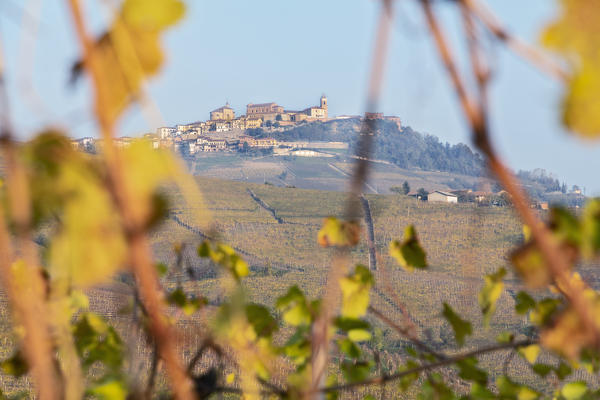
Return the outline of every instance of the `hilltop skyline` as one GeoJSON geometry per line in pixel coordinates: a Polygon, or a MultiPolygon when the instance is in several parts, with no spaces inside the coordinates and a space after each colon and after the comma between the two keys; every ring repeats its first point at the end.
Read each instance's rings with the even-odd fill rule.
{"type": "MultiPolygon", "coordinates": [[[[378,4],[372,1],[358,1],[350,5],[340,0],[323,3],[311,0],[300,6],[275,1],[253,4],[241,1],[215,2],[187,2],[186,19],[166,35],[167,64],[161,74],[148,85],[149,92],[161,114],[157,121],[147,121],[138,106],[126,115],[119,126],[119,135],[132,135],[154,130],[160,125],[173,125],[208,119],[210,111],[228,102],[239,115],[248,103],[276,102],[290,109],[301,109],[323,93],[330,98],[329,115],[360,114],[364,112],[367,77],[378,4]]],[[[540,167],[556,173],[562,180],[584,184],[588,194],[600,194],[600,185],[595,172],[600,169],[600,147],[594,142],[582,142],[564,131],[557,119],[561,92],[556,83],[502,48],[490,49],[496,56],[491,97],[493,134],[500,151],[514,170],[540,167]],[[580,163],[581,158],[588,160],[585,166],[580,163]]],[[[11,105],[16,130],[24,140],[49,124],[66,126],[73,137],[89,136],[96,130],[90,112],[88,83],[72,89],[68,85],[69,70],[80,53],[72,37],[70,16],[62,2],[43,2],[33,55],[38,62],[33,72],[34,85],[44,107],[32,107],[33,98],[24,98],[20,75],[28,76],[27,68],[22,68],[31,35],[22,33],[19,3],[4,2],[0,7],[2,40],[7,58],[8,89],[14,100],[11,105]]],[[[469,134],[446,76],[421,24],[422,17],[412,4],[398,2],[384,90],[379,109],[382,113],[400,116],[404,124],[452,143],[470,143],[469,134]]],[[[536,42],[540,28],[554,15],[553,5],[541,0],[534,0],[525,7],[516,7],[516,1],[494,0],[487,2],[509,24],[509,29],[530,42],[536,42]]],[[[86,13],[93,21],[94,32],[101,32],[105,10],[88,8],[86,13]]],[[[442,6],[441,14],[450,29],[461,29],[454,14],[442,6]]],[[[35,18],[35,10],[29,10],[29,18],[35,18]]]]}

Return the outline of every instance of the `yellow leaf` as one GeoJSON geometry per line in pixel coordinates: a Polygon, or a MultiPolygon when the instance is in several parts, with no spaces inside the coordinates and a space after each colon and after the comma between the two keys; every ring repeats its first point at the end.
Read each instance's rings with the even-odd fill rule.
{"type": "Polygon", "coordinates": [[[343,297],[342,300],[342,308],[341,313],[343,317],[352,318],[360,318],[365,314],[369,304],[369,295],[370,289],[373,283],[373,278],[370,272],[366,267],[359,265],[356,268],[354,273],[340,280],[340,285],[343,297]]]}
{"type": "Polygon", "coordinates": [[[323,226],[318,233],[318,242],[321,247],[329,247],[333,246],[340,247],[344,247],[355,246],[360,241],[360,227],[358,223],[354,221],[341,221],[334,217],[329,217],[324,220],[323,226]]]}
{"type": "Polygon", "coordinates": [[[539,345],[534,344],[519,349],[519,353],[531,364],[534,364],[538,357],[540,352],[541,352],[541,349],[539,345]]]}
{"type": "Polygon", "coordinates": [[[572,71],[570,76],[566,95],[563,101],[563,123],[570,129],[587,137],[597,137],[600,133],[600,56],[597,50],[597,46],[600,41],[600,32],[597,28],[600,17],[600,4],[595,0],[562,0],[558,19],[547,27],[542,36],[542,43],[547,47],[560,53],[570,65],[572,71]]]}

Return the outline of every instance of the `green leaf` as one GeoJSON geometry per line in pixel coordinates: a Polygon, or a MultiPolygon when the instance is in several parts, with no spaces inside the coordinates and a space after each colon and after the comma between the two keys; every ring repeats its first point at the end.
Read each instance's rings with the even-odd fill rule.
{"type": "Polygon", "coordinates": [[[345,379],[349,382],[358,382],[364,380],[368,377],[372,367],[372,363],[366,361],[354,362],[350,362],[344,361],[341,366],[341,369],[345,379]]]}
{"type": "Polygon", "coordinates": [[[308,304],[302,291],[296,286],[292,286],[285,295],[277,299],[276,304],[277,309],[283,312],[283,320],[290,325],[295,326],[310,325],[312,318],[308,304]]]}
{"type": "Polygon", "coordinates": [[[13,356],[8,359],[1,362],[0,367],[5,374],[13,376],[17,378],[20,377],[28,372],[28,367],[26,362],[20,351],[17,351],[13,356]]]}
{"type": "Polygon", "coordinates": [[[535,307],[535,309],[530,312],[530,319],[532,323],[536,325],[541,326],[548,324],[553,318],[557,311],[561,303],[561,301],[557,299],[547,298],[539,301],[535,307]]]}
{"type": "Polygon", "coordinates": [[[557,376],[560,380],[564,380],[567,377],[573,372],[571,367],[567,364],[565,362],[561,361],[558,366],[555,370],[557,376]]]}
{"type": "Polygon", "coordinates": [[[198,248],[198,256],[205,258],[210,258],[213,262],[226,268],[233,276],[238,281],[249,274],[249,269],[247,263],[237,254],[233,248],[227,245],[219,243],[213,249],[208,241],[204,241],[198,248]]]}
{"type": "Polygon", "coordinates": [[[160,277],[161,277],[165,276],[168,271],[168,268],[166,264],[162,263],[157,263],[155,266],[160,277]]]}
{"type": "Polygon", "coordinates": [[[585,257],[592,258],[600,251],[600,199],[593,199],[588,202],[583,213],[581,225],[582,243],[582,251],[585,257]]]}
{"type": "Polygon", "coordinates": [[[500,394],[501,398],[520,400],[532,400],[537,399],[541,396],[538,392],[524,385],[518,384],[512,381],[506,376],[500,376],[496,381],[496,385],[500,394]]]}
{"type": "Polygon", "coordinates": [[[342,292],[342,308],[341,312],[342,316],[350,318],[359,318],[365,314],[369,304],[369,297],[370,289],[374,282],[371,272],[365,267],[361,265],[357,265],[354,272],[340,280],[340,285],[342,292]]]}
{"type": "Polygon", "coordinates": [[[515,297],[515,309],[518,314],[522,315],[527,314],[530,310],[535,308],[536,304],[535,300],[527,293],[521,290],[515,297]]]}
{"type": "Polygon", "coordinates": [[[567,400],[577,400],[582,398],[588,391],[587,383],[583,381],[576,381],[578,382],[573,382],[565,384],[561,389],[561,393],[563,397],[567,400]]]}
{"type": "Polygon", "coordinates": [[[496,341],[499,343],[509,343],[513,341],[514,339],[514,334],[511,332],[503,332],[497,336],[496,341]]]}
{"type": "MultiPolygon", "coordinates": [[[[409,374],[405,375],[399,379],[399,385],[400,389],[404,392],[418,379],[420,374],[418,372],[414,372],[409,374]]],[[[416,361],[412,360],[407,360],[406,364],[402,365],[398,368],[398,372],[401,373],[407,371],[412,370],[420,366],[416,361]]]]}
{"type": "Polygon", "coordinates": [[[471,386],[471,392],[470,392],[472,400],[489,400],[496,399],[497,396],[492,392],[484,385],[474,382],[471,386]]]}
{"type": "Polygon", "coordinates": [[[479,294],[478,299],[483,315],[484,325],[488,328],[491,317],[495,311],[497,301],[501,295],[504,285],[502,280],[506,273],[506,269],[502,268],[493,274],[486,275],[484,279],[485,283],[479,294]]]}
{"type": "Polygon", "coordinates": [[[277,331],[279,326],[266,307],[256,304],[247,304],[245,310],[248,321],[252,326],[258,337],[271,337],[273,333],[277,331]]]}
{"type": "Polygon", "coordinates": [[[478,362],[476,358],[472,357],[456,362],[459,369],[459,376],[463,379],[481,384],[485,386],[487,383],[487,373],[477,367],[478,362]]]}
{"type": "Polygon", "coordinates": [[[347,338],[337,340],[337,344],[340,351],[347,356],[353,359],[357,359],[360,357],[361,353],[360,349],[355,342],[347,338]]]}
{"type": "Polygon", "coordinates": [[[450,324],[454,332],[456,341],[459,346],[463,346],[465,337],[472,334],[472,326],[470,322],[466,320],[464,320],[457,314],[454,311],[446,302],[443,305],[444,308],[442,313],[444,317],[450,324]]]}
{"type": "Polygon", "coordinates": [[[404,237],[402,242],[396,241],[391,241],[389,251],[391,256],[407,271],[411,271],[415,268],[423,269],[427,267],[426,254],[421,246],[417,237],[416,230],[413,225],[409,225],[405,229],[404,237]]]}
{"type": "Polygon", "coordinates": [[[538,375],[543,378],[547,376],[548,374],[554,370],[554,367],[550,365],[541,363],[537,363],[532,366],[533,371],[538,375]]]}

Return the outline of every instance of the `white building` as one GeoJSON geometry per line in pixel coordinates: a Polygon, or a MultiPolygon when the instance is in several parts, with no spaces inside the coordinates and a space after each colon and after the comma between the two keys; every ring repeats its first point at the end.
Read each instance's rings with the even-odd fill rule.
{"type": "Polygon", "coordinates": [[[172,127],[159,127],[156,132],[160,139],[166,139],[173,136],[177,131],[177,129],[172,127]]]}
{"type": "Polygon", "coordinates": [[[427,197],[428,202],[439,202],[454,203],[458,203],[458,196],[454,194],[437,190],[433,192],[428,194],[428,199],[427,197]]]}

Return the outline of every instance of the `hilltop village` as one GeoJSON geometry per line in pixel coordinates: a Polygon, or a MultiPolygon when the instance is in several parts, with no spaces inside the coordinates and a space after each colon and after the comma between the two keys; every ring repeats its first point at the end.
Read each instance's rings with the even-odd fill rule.
{"type": "MultiPolygon", "coordinates": [[[[302,124],[352,118],[362,118],[358,116],[342,116],[330,118],[328,111],[328,98],[322,95],[317,106],[311,106],[303,110],[288,110],[274,102],[258,104],[251,103],[246,105],[246,115],[236,116],[234,110],[228,103],[210,112],[209,120],[158,128],[156,132],[143,135],[146,139],[151,140],[155,148],[169,148],[185,157],[201,153],[224,152],[239,152],[258,151],[271,152],[275,155],[316,156],[328,157],[329,155],[319,149],[348,149],[348,142],[315,142],[283,141],[268,137],[257,138],[250,135],[248,131],[259,128],[267,132],[283,132],[302,124]]],[[[85,150],[96,147],[98,143],[93,138],[82,138],[73,141],[73,145],[85,150]]],[[[390,117],[377,113],[367,113],[366,118],[393,120],[400,126],[400,118],[390,117]]],[[[135,139],[130,137],[115,138],[115,142],[118,147],[127,147],[135,139]]]]}

